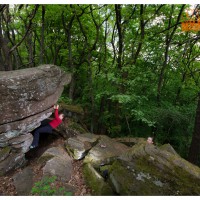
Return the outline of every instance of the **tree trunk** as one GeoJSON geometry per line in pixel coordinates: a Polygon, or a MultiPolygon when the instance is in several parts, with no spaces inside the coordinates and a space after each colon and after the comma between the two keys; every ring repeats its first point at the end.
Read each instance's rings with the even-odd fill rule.
{"type": "MultiPolygon", "coordinates": [[[[175,32],[178,27],[178,22],[180,22],[181,16],[183,12],[185,5],[182,5],[181,9],[180,10],[179,14],[177,18],[176,23],[171,33],[167,32],[165,40],[165,48],[164,61],[161,70],[158,82],[157,95],[157,100],[158,106],[160,106],[161,98],[161,92],[163,85],[164,80],[164,76],[168,63],[169,58],[168,57],[170,45],[175,32]]],[[[171,12],[169,17],[168,26],[167,30],[168,29],[171,27],[172,22],[172,18],[174,10],[174,5],[171,5],[171,12]]]]}
{"type": "Polygon", "coordinates": [[[3,56],[1,56],[3,63],[0,65],[4,66],[2,68],[2,70],[8,71],[12,70],[12,64],[11,59],[12,61],[9,47],[8,43],[9,43],[8,37],[7,39],[3,34],[4,33],[2,29],[3,19],[2,21],[2,17],[0,14],[0,37],[1,51],[1,55],[3,56]]]}
{"type": "Polygon", "coordinates": [[[72,73],[72,76],[70,84],[69,93],[69,97],[73,102],[74,96],[75,84],[74,67],[72,55],[72,42],[71,38],[72,40],[71,29],[73,24],[74,18],[75,20],[75,15],[72,16],[68,24],[66,26],[65,16],[64,18],[64,13],[62,13],[62,21],[65,32],[65,36],[67,37],[68,55],[68,64],[72,73]]]}
{"type": "Polygon", "coordinates": [[[195,121],[194,130],[192,140],[189,151],[188,160],[189,161],[194,164],[198,164],[200,151],[200,93],[199,91],[198,98],[198,105],[197,105],[195,121]]]}
{"type": "Polygon", "coordinates": [[[133,64],[135,64],[139,55],[140,51],[141,51],[144,38],[145,34],[145,30],[144,27],[145,29],[144,16],[143,18],[144,11],[144,7],[141,3],[140,8],[140,26],[141,32],[140,41],[138,45],[137,50],[135,54],[133,64]]]}
{"type": "Polygon", "coordinates": [[[33,47],[33,41],[32,37],[33,39],[33,34],[31,30],[27,36],[28,51],[29,57],[28,55],[28,60],[29,66],[27,67],[34,67],[34,62],[33,47]]]}
{"type": "Polygon", "coordinates": [[[42,9],[42,22],[41,35],[41,39],[40,54],[40,64],[43,64],[44,62],[44,38],[45,24],[45,7],[43,4],[42,9]]]}
{"type": "Polygon", "coordinates": [[[116,18],[116,22],[118,33],[119,40],[118,41],[119,47],[117,60],[118,68],[119,69],[121,70],[122,66],[122,59],[123,43],[122,29],[121,16],[121,5],[116,4],[115,6],[116,18]]]}

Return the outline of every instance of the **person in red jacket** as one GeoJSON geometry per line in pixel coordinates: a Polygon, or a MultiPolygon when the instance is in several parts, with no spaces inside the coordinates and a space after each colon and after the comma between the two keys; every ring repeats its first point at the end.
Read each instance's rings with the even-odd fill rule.
{"type": "Polygon", "coordinates": [[[32,143],[30,147],[30,149],[36,148],[38,146],[40,133],[52,133],[52,130],[56,128],[59,124],[60,125],[64,117],[64,114],[63,113],[59,114],[58,115],[58,111],[59,105],[54,105],[54,111],[55,109],[54,114],[55,118],[46,125],[44,126],[42,126],[38,128],[34,131],[34,138],[32,143]]]}

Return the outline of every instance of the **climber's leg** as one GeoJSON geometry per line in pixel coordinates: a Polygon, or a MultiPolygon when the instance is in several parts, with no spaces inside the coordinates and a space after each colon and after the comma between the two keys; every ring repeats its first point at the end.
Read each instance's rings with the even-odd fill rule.
{"type": "Polygon", "coordinates": [[[39,141],[40,133],[52,133],[52,128],[48,123],[48,125],[41,127],[35,130],[34,134],[34,138],[31,146],[30,147],[30,148],[34,148],[38,146],[39,141]]]}

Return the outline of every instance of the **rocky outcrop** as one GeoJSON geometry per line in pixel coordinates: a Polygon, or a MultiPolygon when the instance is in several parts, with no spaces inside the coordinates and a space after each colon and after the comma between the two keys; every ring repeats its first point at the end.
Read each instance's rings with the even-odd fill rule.
{"type": "MultiPolygon", "coordinates": [[[[103,195],[95,185],[102,185],[103,187],[104,195],[108,195],[112,194],[107,189],[108,187],[101,183],[101,179],[98,177],[104,178],[104,180],[113,190],[113,194],[124,195],[154,195],[200,195],[200,168],[190,163],[179,156],[170,144],[166,144],[160,147],[157,147],[152,144],[147,144],[143,139],[131,148],[125,150],[117,157],[112,154],[108,160],[109,155],[105,156],[106,159],[98,165],[96,164],[99,157],[101,158],[101,151],[95,150],[96,157],[95,162],[91,159],[88,160],[86,155],[87,162],[85,165],[86,170],[85,174],[87,182],[90,186],[92,188],[93,194],[99,195],[103,195]],[[94,175],[90,178],[89,174],[93,174],[94,175]],[[106,190],[108,194],[105,194],[106,190]]],[[[114,148],[111,142],[109,148],[114,148]]],[[[91,149],[89,153],[90,154],[95,149],[91,149]]]]}
{"type": "Polygon", "coordinates": [[[53,110],[53,106],[58,100],[63,90],[64,86],[70,82],[71,78],[70,74],[64,73],[59,67],[52,65],[43,65],[38,67],[6,72],[0,72],[0,113],[1,111],[0,120],[0,149],[1,155],[4,151],[5,147],[10,147],[11,151],[0,157],[2,163],[8,157],[19,153],[22,157],[26,151],[27,152],[32,141],[32,137],[30,133],[32,131],[39,126],[43,120],[47,118],[51,115],[53,110]]]}
{"type": "Polygon", "coordinates": [[[101,134],[100,139],[96,145],[91,149],[85,157],[84,162],[87,163],[91,163],[94,165],[99,165],[108,161],[111,159],[119,156],[129,149],[130,148],[121,143],[114,141],[110,138],[108,136],[102,135],[101,134]]]}

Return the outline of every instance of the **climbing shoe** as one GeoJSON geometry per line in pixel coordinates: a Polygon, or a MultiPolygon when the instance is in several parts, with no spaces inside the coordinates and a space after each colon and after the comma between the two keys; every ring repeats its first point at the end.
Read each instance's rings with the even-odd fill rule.
{"type": "Polygon", "coordinates": [[[31,149],[35,148],[37,146],[31,145],[30,148],[31,149]]]}

